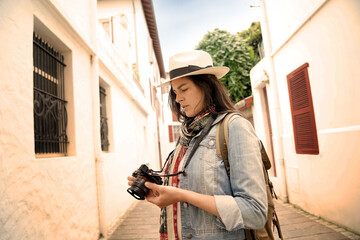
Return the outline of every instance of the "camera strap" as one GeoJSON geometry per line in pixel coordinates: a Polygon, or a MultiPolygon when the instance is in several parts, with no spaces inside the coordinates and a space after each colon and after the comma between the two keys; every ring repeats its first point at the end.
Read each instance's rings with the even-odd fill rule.
{"type": "Polygon", "coordinates": [[[212,115],[208,122],[204,128],[201,132],[200,136],[197,139],[193,147],[192,148],[190,153],[188,157],[184,167],[182,171],[178,172],[181,173],[185,176],[187,175],[185,170],[188,165],[189,164],[191,159],[194,154],[200,143],[203,139],[208,133],[214,121],[215,121],[216,115],[212,115]]]}

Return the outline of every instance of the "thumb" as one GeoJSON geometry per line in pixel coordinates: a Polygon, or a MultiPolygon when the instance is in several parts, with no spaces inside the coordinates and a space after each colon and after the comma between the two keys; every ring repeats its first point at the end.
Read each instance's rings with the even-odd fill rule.
{"type": "Polygon", "coordinates": [[[147,181],[146,183],[145,181],[145,186],[150,189],[156,189],[156,184],[152,183],[147,181]]]}
{"type": "Polygon", "coordinates": [[[153,200],[149,200],[152,199],[155,197],[159,197],[160,195],[160,191],[159,193],[160,187],[160,186],[154,183],[149,182],[145,182],[145,187],[147,187],[150,191],[151,189],[150,193],[152,194],[148,194],[146,198],[147,198],[147,200],[153,203],[154,203],[153,200]]]}

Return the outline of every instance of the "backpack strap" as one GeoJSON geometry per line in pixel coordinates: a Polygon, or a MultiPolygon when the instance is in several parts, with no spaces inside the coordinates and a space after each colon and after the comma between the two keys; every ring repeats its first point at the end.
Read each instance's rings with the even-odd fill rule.
{"type": "MultiPolygon", "coordinates": [[[[241,114],[236,112],[232,112],[234,113],[228,113],[224,118],[218,125],[216,135],[216,151],[218,156],[224,161],[227,173],[230,177],[230,170],[228,158],[228,135],[229,137],[228,130],[228,123],[232,116],[237,115],[241,116],[241,114]]],[[[271,167],[271,162],[268,156],[261,140],[259,140],[261,145],[261,155],[263,164],[266,170],[269,170],[271,167]]]]}
{"type": "Polygon", "coordinates": [[[254,240],[256,239],[254,235],[254,230],[247,229],[243,229],[245,230],[245,234],[246,240],[254,240]]]}
{"type": "Polygon", "coordinates": [[[269,170],[271,167],[271,162],[265,149],[263,144],[261,140],[259,140],[261,145],[261,155],[263,164],[266,170],[269,170]]]}
{"type": "MultiPolygon", "coordinates": [[[[224,162],[225,167],[228,175],[230,178],[230,166],[228,158],[228,123],[232,116],[237,115],[241,116],[241,114],[236,112],[232,113],[230,113],[226,115],[222,121],[218,124],[216,135],[216,148],[217,154],[224,162]]],[[[269,185],[271,194],[277,199],[272,183],[270,180],[267,170],[271,168],[271,163],[261,140],[259,140],[261,145],[261,155],[263,166],[263,170],[266,184],[269,185]]]]}
{"type": "Polygon", "coordinates": [[[225,166],[228,176],[230,176],[230,167],[228,159],[228,135],[229,137],[228,130],[228,123],[232,116],[237,115],[241,115],[238,113],[228,113],[222,120],[218,125],[216,133],[216,148],[217,154],[224,162],[225,166]]]}
{"type": "MultiPolygon", "coordinates": [[[[227,173],[230,178],[230,167],[228,157],[228,123],[232,116],[237,115],[241,116],[241,114],[235,112],[233,113],[228,113],[221,122],[220,121],[217,127],[216,138],[216,148],[217,154],[224,162],[227,173]]],[[[261,155],[262,159],[263,171],[265,182],[267,186],[267,197],[272,206],[274,206],[272,198],[273,196],[277,199],[272,183],[270,180],[267,170],[271,168],[271,163],[261,140],[259,140],[261,145],[261,155]]],[[[283,239],[283,235],[281,231],[280,224],[275,210],[272,217],[273,226],[276,226],[278,233],[280,239],[283,239]]],[[[258,239],[256,236],[256,230],[250,229],[244,229],[246,238],[248,240],[253,240],[258,239]]]]}

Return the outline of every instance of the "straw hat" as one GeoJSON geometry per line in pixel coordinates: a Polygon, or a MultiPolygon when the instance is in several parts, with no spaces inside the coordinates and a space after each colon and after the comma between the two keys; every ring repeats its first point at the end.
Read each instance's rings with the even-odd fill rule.
{"type": "Polygon", "coordinates": [[[231,70],[227,67],[219,66],[214,67],[212,59],[209,53],[201,50],[193,50],[176,54],[170,57],[169,60],[170,79],[166,80],[157,87],[165,86],[169,85],[171,81],[182,77],[194,75],[207,74],[213,74],[219,79],[224,76],[231,70]]]}

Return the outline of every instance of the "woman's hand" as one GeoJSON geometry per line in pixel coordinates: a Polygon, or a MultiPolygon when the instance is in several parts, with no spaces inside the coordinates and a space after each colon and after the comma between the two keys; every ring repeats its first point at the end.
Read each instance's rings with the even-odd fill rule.
{"type": "Polygon", "coordinates": [[[127,177],[128,181],[128,184],[130,187],[135,179],[135,177],[131,176],[129,176],[127,177]]]}
{"type": "Polygon", "coordinates": [[[169,186],[164,186],[149,182],[145,182],[145,186],[150,189],[150,190],[146,197],[147,201],[156,205],[161,208],[165,207],[171,204],[181,201],[182,195],[182,191],[181,189],[169,186]]]}
{"type": "MultiPolygon", "coordinates": [[[[193,191],[186,190],[170,186],[157,185],[157,184],[149,182],[145,182],[145,186],[150,190],[146,197],[147,201],[156,205],[161,208],[163,208],[171,204],[179,202],[187,202],[202,209],[211,213],[219,217],[220,216],[216,208],[215,200],[214,196],[210,196],[193,192],[193,191]]],[[[131,186],[136,177],[128,176],[128,185],[131,186]]]]}
{"type": "Polygon", "coordinates": [[[208,212],[215,215],[215,216],[220,217],[220,215],[217,210],[214,196],[212,196],[201,194],[195,192],[174,187],[170,186],[165,186],[154,184],[146,181],[145,186],[151,190],[146,197],[147,201],[156,205],[161,208],[165,207],[171,204],[178,202],[187,202],[208,212]]]}

